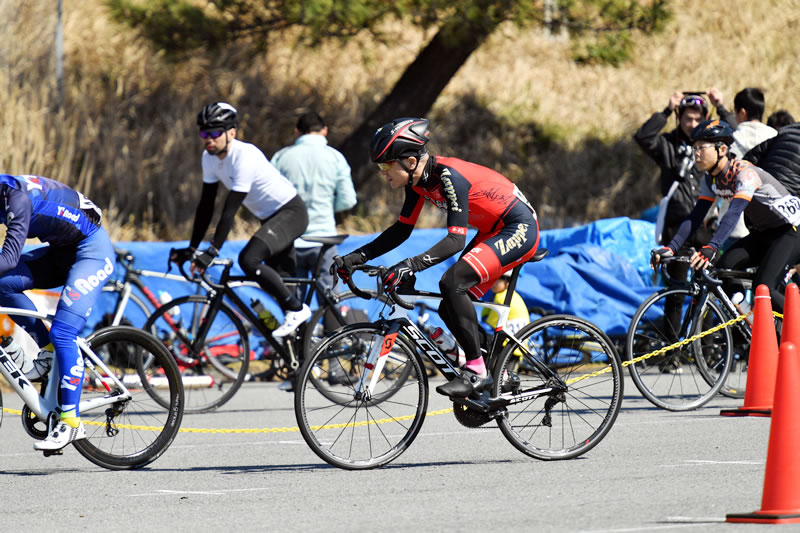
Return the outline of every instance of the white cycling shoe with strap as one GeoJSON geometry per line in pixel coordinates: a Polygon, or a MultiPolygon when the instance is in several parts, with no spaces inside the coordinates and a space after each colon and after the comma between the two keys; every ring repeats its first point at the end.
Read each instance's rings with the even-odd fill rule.
{"type": "Polygon", "coordinates": [[[311,314],[311,310],[307,304],[303,304],[302,308],[297,311],[287,311],[283,323],[278,328],[273,331],[272,335],[276,338],[283,338],[295,331],[300,325],[310,318],[311,314]]]}

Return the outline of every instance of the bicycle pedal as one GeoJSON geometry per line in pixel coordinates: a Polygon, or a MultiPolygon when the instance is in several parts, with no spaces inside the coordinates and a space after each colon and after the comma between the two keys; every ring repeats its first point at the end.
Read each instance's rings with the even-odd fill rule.
{"type": "Polygon", "coordinates": [[[45,457],[55,456],[59,456],[63,455],[63,449],[58,449],[60,450],[47,450],[43,451],[44,458],[45,457]]]}

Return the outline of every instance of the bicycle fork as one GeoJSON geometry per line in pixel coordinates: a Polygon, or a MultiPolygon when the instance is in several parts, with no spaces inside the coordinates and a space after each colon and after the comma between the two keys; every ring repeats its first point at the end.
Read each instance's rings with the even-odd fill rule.
{"type": "Polygon", "coordinates": [[[385,365],[388,356],[391,352],[393,348],[401,327],[400,323],[392,323],[383,337],[382,343],[373,343],[363,370],[355,388],[355,398],[359,400],[369,401],[385,365]]]}

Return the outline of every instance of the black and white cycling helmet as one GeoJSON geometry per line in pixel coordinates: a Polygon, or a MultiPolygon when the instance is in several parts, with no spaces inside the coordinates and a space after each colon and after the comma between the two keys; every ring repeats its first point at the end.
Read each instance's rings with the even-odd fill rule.
{"type": "Polygon", "coordinates": [[[197,124],[201,130],[228,129],[237,127],[238,123],[238,115],[236,109],[228,103],[222,102],[216,102],[218,103],[206,104],[197,116],[197,124]]]}
{"type": "Polygon", "coordinates": [[[374,135],[369,148],[370,158],[374,163],[383,163],[396,160],[401,158],[414,156],[418,158],[427,152],[426,145],[429,141],[428,120],[419,118],[398,118],[378,129],[374,135]]]}
{"type": "Polygon", "coordinates": [[[700,123],[692,132],[692,142],[702,141],[706,141],[714,143],[722,143],[729,146],[734,142],[733,131],[728,123],[719,119],[713,120],[706,120],[700,123]]]}

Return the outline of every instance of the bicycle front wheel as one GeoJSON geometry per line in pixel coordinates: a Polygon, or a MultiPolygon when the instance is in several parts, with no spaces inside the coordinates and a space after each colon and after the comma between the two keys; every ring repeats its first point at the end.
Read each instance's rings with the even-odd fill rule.
{"type": "Polygon", "coordinates": [[[141,468],[159,458],[172,443],[179,430],[183,414],[184,397],[178,369],[170,354],[158,340],[142,330],[126,326],[113,326],[93,333],[87,340],[89,347],[102,360],[102,354],[114,353],[116,358],[113,366],[106,365],[131,394],[131,398],[94,409],[84,407],[87,400],[119,394],[112,379],[101,369],[92,365],[87,357],[86,377],[82,388],[81,417],[86,430],[86,438],[72,442],[74,447],[86,458],[99,466],[114,470],[141,468]],[[166,409],[156,402],[148,389],[158,389],[160,398],[165,399],[166,409]],[[146,372],[141,371],[141,358],[148,358],[151,362],[146,372]]]}
{"type": "Polygon", "coordinates": [[[730,328],[716,328],[727,321],[727,316],[713,298],[709,298],[702,309],[696,309],[695,294],[686,288],[670,288],[657,292],[644,301],[634,315],[626,339],[626,357],[632,379],[643,396],[656,406],[673,411],[685,411],[699,408],[704,405],[720,391],[727,379],[733,351],[733,345],[730,328]],[[672,324],[664,317],[664,305],[680,306],[681,324],[672,324]],[[675,345],[675,347],[663,353],[656,355],[659,350],[675,345]]]}
{"type": "Polygon", "coordinates": [[[295,397],[295,414],[302,436],[311,449],[322,459],[332,465],[343,469],[356,470],[373,468],[389,463],[405,451],[420,431],[426,412],[428,396],[428,385],[421,361],[412,344],[401,335],[397,336],[391,350],[386,356],[392,363],[392,368],[409,367],[408,377],[400,387],[383,372],[378,376],[374,390],[369,393],[359,390],[358,383],[362,375],[366,375],[368,384],[373,372],[362,364],[348,379],[339,381],[330,370],[341,366],[349,370],[354,352],[358,353],[357,359],[365,361],[368,354],[382,346],[385,338],[382,330],[373,324],[355,324],[337,331],[321,343],[315,353],[306,359],[297,377],[295,397]]]}
{"type": "Polygon", "coordinates": [[[224,404],[238,391],[248,372],[250,356],[247,330],[234,311],[226,305],[221,305],[213,319],[206,337],[196,341],[200,328],[207,322],[207,316],[212,299],[201,295],[192,295],[175,299],[157,309],[146,322],[144,329],[154,333],[174,356],[180,370],[186,395],[186,412],[192,413],[208,411],[224,404]]]}
{"type": "Polygon", "coordinates": [[[570,459],[584,454],[595,446],[605,437],[617,417],[623,396],[622,366],[618,353],[606,335],[590,322],[572,315],[550,315],[535,321],[521,329],[516,336],[523,348],[509,341],[495,362],[493,396],[505,396],[511,401],[506,413],[496,419],[503,434],[518,450],[537,459],[546,460],[570,459]]]}

